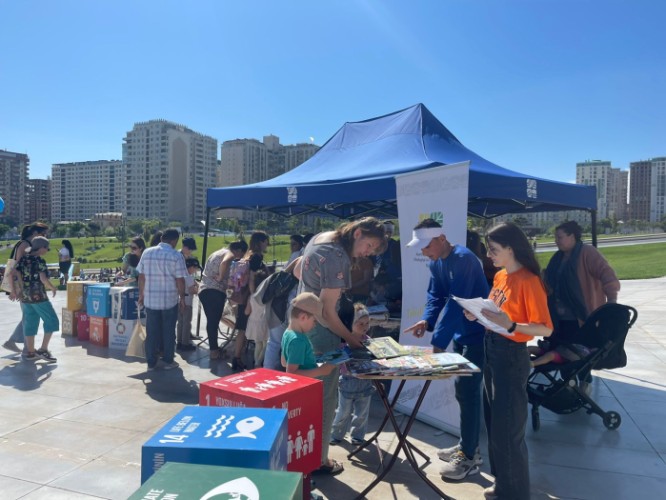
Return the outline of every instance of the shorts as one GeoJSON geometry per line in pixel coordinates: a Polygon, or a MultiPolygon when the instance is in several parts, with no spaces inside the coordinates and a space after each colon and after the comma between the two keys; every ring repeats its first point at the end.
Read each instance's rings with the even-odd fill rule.
{"type": "Polygon", "coordinates": [[[38,331],[40,318],[43,322],[44,333],[50,333],[58,331],[60,328],[58,317],[50,301],[47,301],[35,303],[21,303],[23,315],[23,330],[24,336],[35,336],[38,331]]]}
{"type": "Polygon", "coordinates": [[[64,275],[68,275],[71,267],[71,261],[64,261],[59,263],[59,268],[60,272],[64,275]]]}

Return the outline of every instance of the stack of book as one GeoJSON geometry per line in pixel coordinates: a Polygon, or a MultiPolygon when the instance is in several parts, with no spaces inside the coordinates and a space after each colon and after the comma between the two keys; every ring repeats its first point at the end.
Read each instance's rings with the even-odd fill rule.
{"type": "Polygon", "coordinates": [[[347,367],[351,374],[360,377],[366,376],[372,378],[383,377],[412,376],[447,376],[453,374],[465,374],[479,372],[478,368],[459,354],[446,352],[442,353],[425,353],[418,355],[405,355],[382,359],[370,360],[362,360],[352,359],[347,362],[347,367]]]}

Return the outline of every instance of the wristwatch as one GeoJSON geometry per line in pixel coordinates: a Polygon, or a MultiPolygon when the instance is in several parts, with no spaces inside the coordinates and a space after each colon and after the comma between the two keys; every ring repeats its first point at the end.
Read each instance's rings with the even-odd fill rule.
{"type": "Polygon", "coordinates": [[[517,326],[517,323],[515,322],[513,322],[511,326],[507,330],[508,333],[513,333],[515,330],[517,326]]]}

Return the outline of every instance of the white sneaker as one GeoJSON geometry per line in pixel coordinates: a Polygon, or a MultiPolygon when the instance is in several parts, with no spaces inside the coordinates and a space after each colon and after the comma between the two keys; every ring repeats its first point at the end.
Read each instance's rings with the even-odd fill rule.
{"type": "Polygon", "coordinates": [[[451,456],[451,460],[445,463],[440,470],[440,474],[443,479],[461,480],[467,476],[479,473],[479,468],[475,463],[473,459],[468,459],[462,451],[459,451],[451,456]]]}
{"type": "MultiPolygon", "coordinates": [[[[438,450],[437,454],[439,459],[448,463],[457,453],[462,451],[460,444],[451,447],[438,450]]],[[[477,447],[473,458],[474,464],[479,466],[483,464],[483,460],[481,456],[479,447],[477,447]]]]}

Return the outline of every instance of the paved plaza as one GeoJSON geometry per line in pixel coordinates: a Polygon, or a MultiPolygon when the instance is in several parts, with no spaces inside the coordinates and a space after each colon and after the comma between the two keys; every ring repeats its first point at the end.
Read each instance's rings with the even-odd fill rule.
{"type": "MultiPolygon", "coordinates": [[[[140,486],[141,445],[184,405],[198,404],[198,383],[231,373],[228,360],[210,361],[205,347],[178,356],[179,369],[146,373],[145,364],[126,358],[123,354],[56,334],[50,346],[59,363],[27,362],[6,350],[0,355],[0,499],[125,499],[140,486]]],[[[662,499],[666,490],[666,381],[666,278],[622,282],[619,302],[634,306],[640,314],[627,339],[628,367],[596,373],[592,395],[604,409],[618,411],[623,419],[619,430],[605,430],[600,417],[579,412],[561,417],[541,408],[541,430],[527,429],[533,499],[662,499]]],[[[411,433],[412,441],[434,459],[424,469],[435,483],[455,499],[482,499],[482,489],[490,485],[487,462],[480,473],[460,482],[443,482],[438,473],[441,462],[436,458],[435,449],[456,443],[456,438],[418,421],[411,433]]],[[[345,462],[345,471],[337,477],[317,478],[317,492],[329,499],[351,499],[370,482],[380,464],[376,448],[369,448],[350,462],[345,457],[351,445],[331,447],[333,457],[345,462]]],[[[401,457],[389,476],[367,496],[371,499],[426,499],[437,498],[401,457]]],[[[5,341],[20,318],[20,307],[3,296],[0,300],[0,341],[5,341]]],[[[384,411],[378,399],[373,404],[369,431],[378,425],[384,411]]],[[[380,440],[382,448],[390,450],[396,437],[385,431],[380,440]]],[[[53,303],[58,313],[65,304],[66,292],[59,292],[53,303]]],[[[482,436],[482,455],[487,444],[482,436]]]]}

